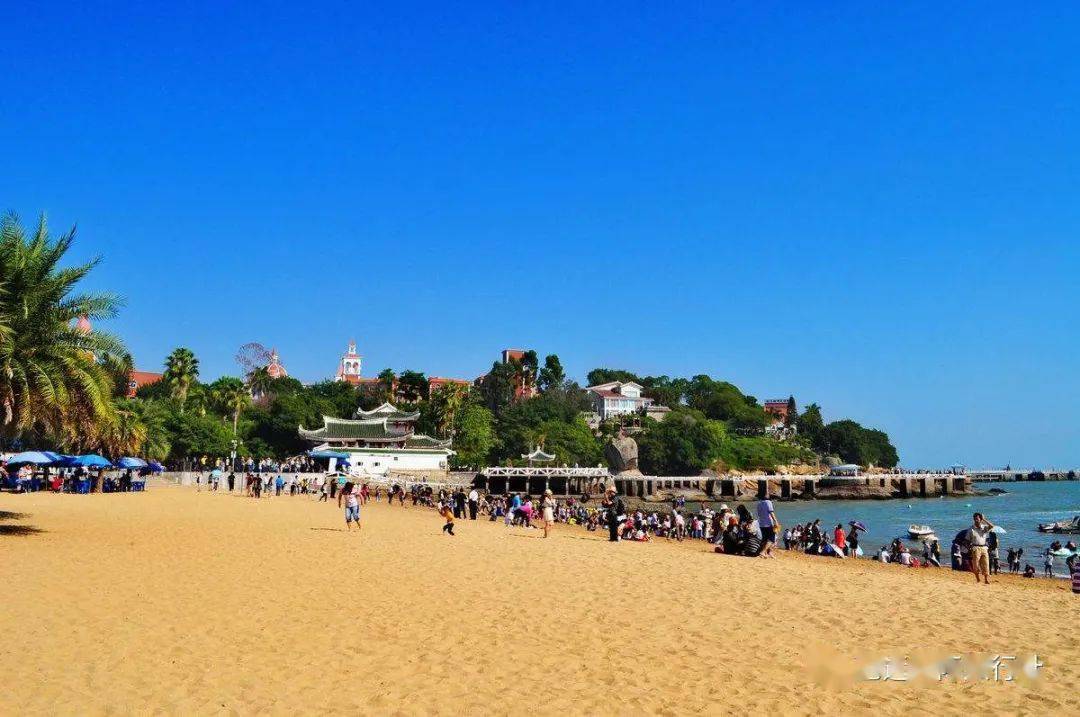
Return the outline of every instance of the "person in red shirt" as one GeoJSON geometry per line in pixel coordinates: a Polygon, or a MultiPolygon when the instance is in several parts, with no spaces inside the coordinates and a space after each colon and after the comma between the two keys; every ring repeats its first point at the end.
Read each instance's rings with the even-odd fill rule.
{"type": "Polygon", "coordinates": [[[834,545],[842,554],[846,554],[846,536],[842,524],[838,524],[834,531],[834,545]]]}

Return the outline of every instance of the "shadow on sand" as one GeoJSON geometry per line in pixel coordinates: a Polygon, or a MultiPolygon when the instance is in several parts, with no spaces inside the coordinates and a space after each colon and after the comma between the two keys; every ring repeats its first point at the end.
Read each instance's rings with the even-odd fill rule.
{"type": "MultiPolygon", "coordinates": [[[[25,536],[45,532],[37,528],[25,525],[18,525],[0,524],[0,536],[25,536]]],[[[2,510],[0,510],[0,521],[15,520],[26,518],[28,514],[2,510]]]]}

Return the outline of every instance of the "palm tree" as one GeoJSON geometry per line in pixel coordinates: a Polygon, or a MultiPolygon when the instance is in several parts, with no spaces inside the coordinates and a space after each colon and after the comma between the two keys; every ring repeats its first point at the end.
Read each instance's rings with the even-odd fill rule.
{"type": "Polygon", "coordinates": [[[198,379],[199,371],[199,362],[190,349],[182,347],[175,349],[166,359],[163,379],[170,388],[170,395],[178,401],[181,415],[184,411],[186,402],[192,386],[198,379]]]}
{"type": "Polygon", "coordinates": [[[249,374],[247,383],[252,397],[258,401],[264,401],[269,397],[274,380],[268,371],[267,367],[263,366],[254,370],[249,374]]]}
{"type": "Polygon", "coordinates": [[[113,384],[115,398],[126,398],[128,394],[128,388],[131,374],[134,367],[133,358],[130,353],[124,352],[119,354],[105,353],[98,359],[109,373],[113,384]]]}
{"type": "Polygon", "coordinates": [[[140,453],[148,438],[148,428],[146,423],[143,419],[142,404],[133,400],[121,399],[114,402],[115,412],[115,420],[102,435],[101,446],[104,453],[115,458],[123,456],[136,455],[140,453]]]}
{"type": "Polygon", "coordinates": [[[62,269],[59,265],[74,239],[74,229],[54,240],[49,235],[44,215],[32,237],[26,235],[16,215],[10,213],[0,221],[0,436],[12,437],[31,433],[50,436],[61,442],[78,442],[78,437],[97,434],[114,420],[113,394],[114,382],[100,357],[127,353],[118,338],[87,326],[74,326],[79,317],[98,320],[115,317],[121,301],[112,294],[78,292],[78,283],[96,267],[98,260],[62,269]]]}
{"type": "Polygon", "coordinates": [[[384,401],[392,401],[394,396],[396,386],[397,378],[393,370],[388,367],[378,374],[378,380],[383,392],[384,401]]]}
{"type": "Polygon", "coordinates": [[[232,416],[233,432],[233,438],[237,437],[239,415],[250,403],[250,394],[241,380],[229,377],[220,379],[214,384],[212,395],[214,401],[224,413],[232,416]]]}
{"type": "Polygon", "coordinates": [[[436,420],[439,433],[444,437],[452,435],[456,416],[464,403],[468,388],[460,384],[450,383],[441,387],[431,395],[431,400],[434,405],[436,420]]]}

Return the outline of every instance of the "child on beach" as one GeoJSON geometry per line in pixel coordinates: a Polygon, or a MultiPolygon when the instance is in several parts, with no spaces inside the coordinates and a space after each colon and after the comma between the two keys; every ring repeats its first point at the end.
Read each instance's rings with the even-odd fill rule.
{"type": "Polygon", "coordinates": [[[451,536],[454,536],[453,528],[454,526],[454,521],[453,512],[447,503],[441,503],[439,514],[444,517],[446,522],[442,528],[443,532],[447,533],[451,536]]]}
{"type": "Polygon", "coordinates": [[[351,531],[351,525],[354,521],[359,531],[361,527],[359,517],[359,507],[358,492],[351,480],[345,484],[342,490],[338,495],[338,507],[341,508],[343,498],[345,502],[345,515],[347,530],[351,531]]]}

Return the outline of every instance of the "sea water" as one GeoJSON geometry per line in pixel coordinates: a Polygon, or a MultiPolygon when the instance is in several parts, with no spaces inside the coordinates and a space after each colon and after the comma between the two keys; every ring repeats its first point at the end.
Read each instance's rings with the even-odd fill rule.
{"type": "MultiPolygon", "coordinates": [[[[995,487],[1008,492],[1000,495],[876,500],[818,500],[774,501],[779,520],[784,527],[807,523],[820,518],[822,529],[830,533],[839,522],[847,531],[849,521],[857,520],[867,524],[868,532],[860,537],[860,546],[868,556],[880,547],[900,536],[916,555],[922,554],[908,534],[910,524],[929,525],[940,540],[943,564],[948,565],[950,546],[955,535],[972,524],[972,513],[981,512],[990,521],[1008,531],[1000,539],[999,554],[1004,568],[1007,549],[1022,547],[1024,551],[1023,561],[1034,565],[1039,576],[1043,574],[1043,553],[1054,540],[1080,542],[1080,535],[1038,533],[1037,524],[1069,519],[1080,514],[1080,481],[977,483],[974,488],[983,492],[995,487]]],[[[1063,576],[1066,570],[1064,557],[1056,557],[1054,571],[1063,576]]]]}

